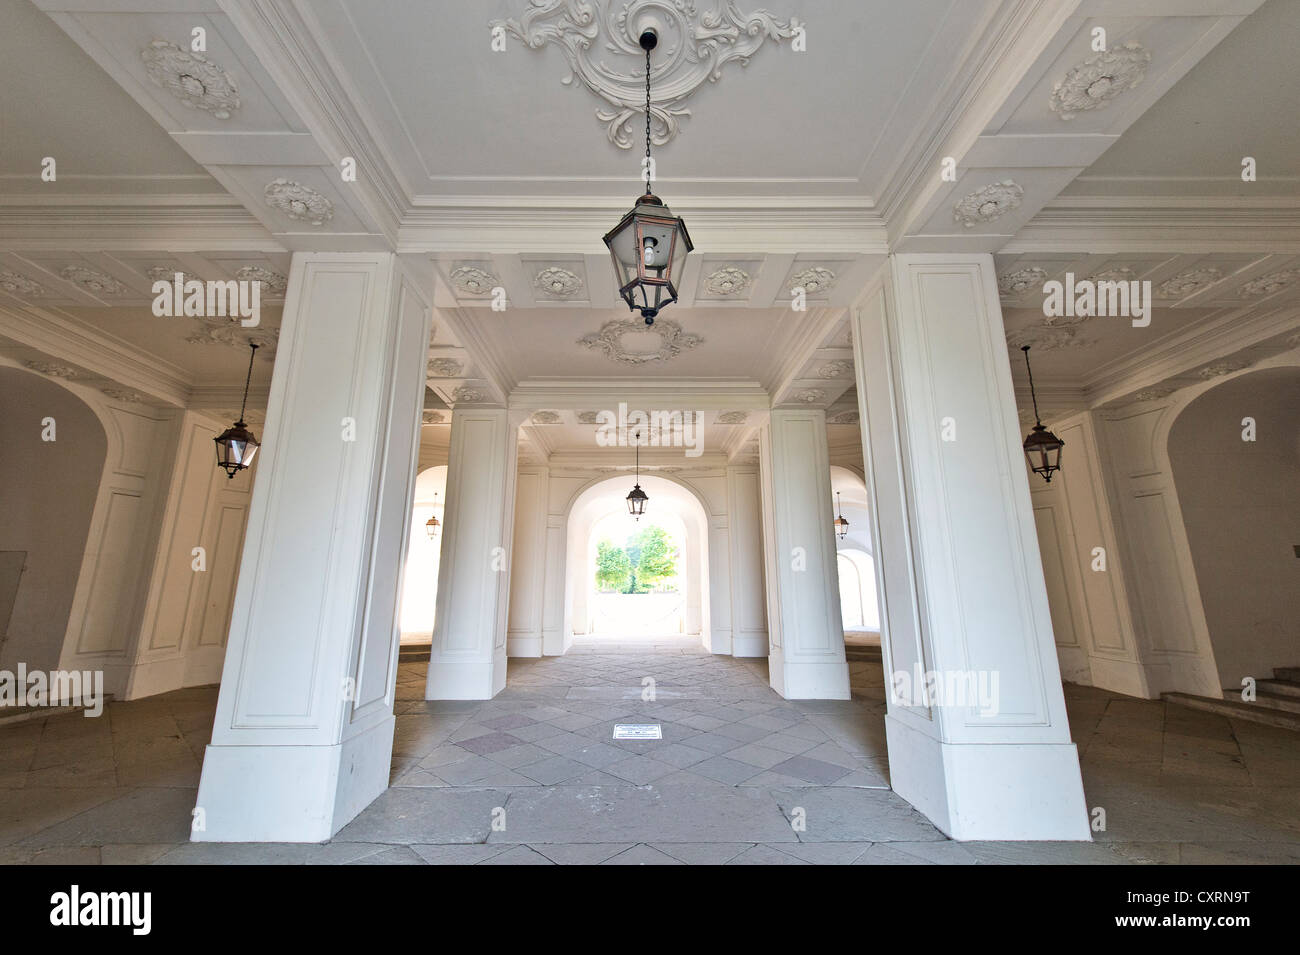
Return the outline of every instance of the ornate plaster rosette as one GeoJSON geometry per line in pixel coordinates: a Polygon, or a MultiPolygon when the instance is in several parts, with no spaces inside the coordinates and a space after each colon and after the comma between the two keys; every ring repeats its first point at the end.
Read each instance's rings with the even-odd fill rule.
{"type": "Polygon", "coordinates": [[[1130,282],[1136,280],[1138,276],[1135,270],[1126,266],[1122,266],[1102,270],[1090,276],[1088,280],[1095,283],[1106,282],[1130,282]]]}
{"type": "Polygon", "coordinates": [[[832,270],[822,267],[810,267],[799,272],[792,277],[789,284],[792,292],[795,288],[803,288],[808,295],[824,293],[832,287],[836,279],[836,275],[832,270]]]}
{"type": "Polygon", "coordinates": [[[42,360],[29,360],[23,362],[24,366],[29,369],[51,377],[69,380],[75,380],[82,377],[82,373],[77,369],[70,366],[54,362],[42,360]]]}
{"type": "Polygon", "coordinates": [[[140,403],[145,400],[145,396],[136,391],[115,386],[106,386],[100,389],[107,397],[127,403],[140,403]]]}
{"type": "Polygon", "coordinates": [[[1256,297],[1273,294],[1293,284],[1300,276],[1300,269],[1288,269],[1271,273],[1255,279],[1242,286],[1239,294],[1243,297],[1256,297]]]}
{"type": "Polygon", "coordinates": [[[1250,367],[1255,363],[1248,359],[1224,359],[1209,364],[1199,369],[1195,373],[1196,377],[1206,380],[1218,378],[1250,367]]]}
{"type": "Polygon", "coordinates": [[[264,190],[264,197],[266,204],[292,220],[306,222],[314,226],[321,225],[333,219],[333,206],[329,199],[314,189],[298,182],[283,178],[277,178],[268,183],[264,190]]]}
{"type": "Polygon", "coordinates": [[[1122,93],[1138,85],[1145,76],[1152,54],[1140,45],[1134,43],[1115,47],[1095,55],[1074,67],[1055,85],[1050,98],[1050,108],[1065,120],[1070,120],[1079,113],[1103,108],[1122,93]]]}
{"type": "Polygon", "coordinates": [[[1175,392],[1179,388],[1175,385],[1169,384],[1161,384],[1144,389],[1137,392],[1132,396],[1133,401],[1145,401],[1161,399],[1175,392]]]}
{"type": "Polygon", "coordinates": [[[489,295],[492,289],[500,286],[500,281],[496,276],[489,272],[479,268],[470,266],[461,266],[451,272],[449,277],[457,290],[464,294],[471,295],[489,295]]]}
{"type": "Polygon", "coordinates": [[[859,413],[856,411],[843,411],[835,414],[828,418],[828,423],[840,425],[846,425],[857,424],[859,421],[859,413]]]}
{"type": "Polygon", "coordinates": [[[427,364],[428,377],[452,378],[459,377],[463,367],[460,361],[450,358],[431,358],[427,364]]]}
{"type": "Polygon", "coordinates": [[[178,271],[181,277],[179,281],[183,284],[191,278],[189,274],[178,268],[170,266],[155,266],[148,269],[146,274],[151,282],[164,281],[170,283],[175,281],[178,271]]]}
{"type": "Polygon", "coordinates": [[[851,377],[853,373],[853,366],[851,362],[843,361],[831,361],[822,365],[818,370],[818,377],[829,380],[847,377],[851,377]]]}
{"type": "Polygon", "coordinates": [[[602,351],[611,360],[634,366],[657,361],[668,361],[682,352],[694,348],[703,342],[702,337],[684,332],[678,323],[670,319],[660,319],[651,327],[638,320],[616,320],[605,323],[599,331],[583,337],[578,343],[590,349],[602,351]],[[660,340],[658,349],[654,351],[630,351],[624,348],[624,337],[630,334],[643,335],[648,333],[658,335],[660,340]]]}
{"type": "Polygon", "coordinates": [[[531,419],[532,423],[538,425],[551,425],[560,424],[562,420],[561,415],[553,411],[537,411],[532,414],[531,419]]]}
{"type": "Polygon", "coordinates": [[[482,391],[476,388],[465,386],[457,387],[453,392],[453,400],[457,403],[475,403],[485,401],[485,396],[482,391]]]}
{"type": "Polygon", "coordinates": [[[1024,189],[1012,180],[1009,179],[987,185],[964,197],[956,203],[953,210],[954,220],[961,223],[967,228],[971,228],[978,224],[991,222],[1020,206],[1024,195],[1024,189]]]}
{"type": "Polygon", "coordinates": [[[600,423],[599,416],[599,412],[595,411],[579,411],[576,415],[576,419],[578,423],[586,425],[597,425],[600,423]]]}
{"type": "Polygon", "coordinates": [[[816,404],[826,402],[826,393],[819,389],[805,389],[793,395],[793,400],[805,404],[816,404]]]}
{"type": "Polygon", "coordinates": [[[716,420],[717,424],[730,425],[738,425],[742,424],[747,420],[748,412],[742,410],[726,411],[719,414],[716,420]]]}
{"type": "Polygon", "coordinates": [[[273,295],[280,295],[284,293],[287,287],[287,277],[280,273],[260,266],[243,266],[234,273],[237,280],[246,281],[256,281],[261,283],[263,292],[273,295]]]}
{"type": "Polygon", "coordinates": [[[236,85],[229,73],[217,64],[198,53],[190,52],[162,39],[154,39],[140,53],[147,74],[154,83],[170,93],[187,106],[207,112],[219,119],[226,120],[241,104],[236,85]]]}
{"type": "Polygon", "coordinates": [[[998,279],[998,285],[1001,292],[1008,296],[1017,296],[1035,289],[1041,289],[1048,276],[1047,271],[1039,267],[1025,267],[1001,275],[998,279]]]}
{"type": "Polygon", "coordinates": [[[1156,288],[1156,296],[1162,299],[1181,299],[1215,283],[1224,278],[1221,270],[1211,267],[1188,269],[1162,282],[1156,288]]]}
{"type": "Polygon", "coordinates": [[[538,272],[534,279],[533,286],[542,295],[560,298],[572,297],[582,291],[584,284],[582,278],[570,271],[559,267],[549,267],[538,272]]]}
{"type": "Polygon", "coordinates": [[[18,273],[4,269],[0,274],[0,289],[11,294],[29,297],[39,297],[45,294],[46,290],[43,286],[18,273]]]}
{"type": "Polygon", "coordinates": [[[67,266],[58,273],[65,279],[94,294],[121,295],[128,291],[127,287],[116,279],[98,270],[80,266],[67,266]]]}
{"type": "Polygon", "coordinates": [[[186,343],[198,345],[223,345],[247,352],[251,344],[258,344],[258,357],[272,360],[278,344],[279,330],[272,328],[260,328],[244,329],[240,325],[225,318],[217,318],[209,322],[205,318],[202,332],[185,338],[186,343]]]}
{"type": "Polygon", "coordinates": [[[443,412],[437,410],[427,409],[422,412],[422,424],[427,425],[432,425],[441,423],[445,420],[445,416],[443,412]]]}
{"type": "Polygon", "coordinates": [[[728,63],[746,64],[769,39],[776,42],[796,36],[798,22],[780,20],[764,10],[742,13],[735,2],[712,5],[698,13],[694,0],[637,0],[596,5],[586,0],[532,0],[519,18],[490,21],[489,28],[520,40],[531,50],[554,44],[568,61],[569,73],[561,82],[570,86],[575,80],[609,104],[609,109],[596,109],[596,117],[605,125],[608,141],[625,150],[641,143],[645,100],[644,53],[637,40],[649,18],[658,21],[662,58],[653,66],[652,142],[662,146],[678,134],[680,118],[691,114],[683,103],[707,82],[718,82],[728,63]]]}
{"type": "Polygon", "coordinates": [[[1085,347],[1094,343],[1078,337],[1076,329],[1069,327],[1054,327],[1032,326],[1007,335],[1008,348],[1017,351],[1024,345],[1028,344],[1041,351],[1049,351],[1085,347]]]}
{"type": "Polygon", "coordinates": [[[732,266],[725,266],[710,273],[704,280],[704,287],[707,294],[719,296],[738,295],[748,287],[751,281],[750,275],[743,269],[732,266]]]}

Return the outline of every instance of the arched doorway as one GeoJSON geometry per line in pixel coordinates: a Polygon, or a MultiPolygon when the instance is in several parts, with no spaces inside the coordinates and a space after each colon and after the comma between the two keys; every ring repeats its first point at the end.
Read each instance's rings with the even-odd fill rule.
{"type": "Polygon", "coordinates": [[[836,536],[837,561],[841,607],[846,645],[880,646],[880,624],[877,595],[877,578],[874,558],[868,490],[862,476],[850,468],[833,465],[830,469],[833,496],[837,516],[842,515],[848,522],[848,533],[843,537],[836,536]]]}
{"type": "Polygon", "coordinates": [[[421,471],[416,477],[412,520],[410,527],[399,620],[402,644],[426,644],[431,641],[435,616],[441,545],[441,528],[447,471],[445,464],[421,471]],[[428,522],[432,518],[439,520],[430,536],[428,522]]]}
{"type": "Polygon", "coordinates": [[[1221,687],[1240,690],[1244,677],[1269,678],[1275,668],[1300,664],[1300,642],[1295,615],[1297,543],[1300,539],[1300,442],[1300,367],[1281,367],[1243,374],[1202,393],[1184,407],[1169,430],[1168,454],[1221,687]]]}

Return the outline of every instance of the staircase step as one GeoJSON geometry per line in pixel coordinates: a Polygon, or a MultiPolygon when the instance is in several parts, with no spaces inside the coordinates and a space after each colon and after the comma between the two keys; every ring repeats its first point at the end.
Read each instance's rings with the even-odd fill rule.
{"type": "Polygon", "coordinates": [[[1238,700],[1217,699],[1178,692],[1162,693],[1162,699],[1166,702],[1217,714],[1228,718],[1260,723],[1286,729],[1300,731],[1300,713],[1290,712],[1255,703],[1245,703],[1238,700]]]}
{"type": "Polygon", "coordinates": [[[1300,666],[1295,667],[1274,668],[1274,677],[1281,680],[1296,681],[1300,681],[1300,666]]]}
{"type": "Polygon", "coordinates": [[[1257,681],[1257,689],[1271,695],[1300,698],[1300,682],[1280,679],[1266,679],[1257,681]]]}
{"type": "MultiPolygon", "coordinates": [[[[1246,704],[1300,714],[1300,698],[1268,692],[1264,686],[1264,681],[1260,681],[1256,688],[1256,701],[1246,704]]],[[[1241,691],[1236,689],[1224,689],[1224,699],[1229,701],[1244,702],[1241,698],[1241,691]]]]}

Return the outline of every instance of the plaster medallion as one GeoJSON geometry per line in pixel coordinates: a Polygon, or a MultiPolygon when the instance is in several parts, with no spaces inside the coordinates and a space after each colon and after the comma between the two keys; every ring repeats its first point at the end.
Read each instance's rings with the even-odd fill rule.
{"type": "Polygon", "coordinates": [[[279,330],[275,328],[266,328],[260,327],[247,329],[225,318],[216,318],[210,322],[203,318],[204,326],[200,332],[185,339],[186,343],[198,345],[223,345],[247,352],[251,344],[258,344],[258,357],[269,360],[273,359],[278,342],[279,330]]]}
{"type": "Polygon", "coordinates": [[[112,386],[101,387],[101,392],[110,398],[128,403],[140,403],[145,400],[145,396],[140,393],[133,390],[112,386]]]}
{"type": "Polygon", "coordinates": [[[841,411],[828,418],[828,423],[840,425],[850,425],[859,423],[859,413],[856,411],[841,411]]]}
{"type": "Polygon", "coordinates": [[[20,295],[28,297],[38,297],[45,294],[46,289],[38,283],[16,272],[5,270],[0,272],[0,289],[11,294],[20,295]]]}
{"type": "Polygon", "coordinates": [[[561,415],[553,411],[537,411],[532,414],[531,419],[532,423],[536,425],[551,425],[560,424],[562,420],[561,415]]]}
{"type": "Polygon", "coordinates": [[[191,276],[179,268],[171,266],[155,266],[148,269],[146,274],[151,282],[163,281],[169,283],[175,282],[177,273],[180,273],[180,281],[183,285],[186,281],[190,280],[191,276]]]}
{"type": "Polygon", "coordinates": [[[218,119],[226,120],[241,104],[235,81],[225,69],[200,54],[185,50],[165,40],[155,38],[140,53],[147,74],[154,83],[174,96],[187,106],[208,112],[218,119]]]}
{"type": "Polygon", "coordinates": [[[1197,370],[1194,375],[1204,380],[1209,380],[1227,375],[1250,367],[1254,362],[1248,359],[1224,359],[1209,364],[1197,370]]]}
{"type": "Polygon", "coordinates": [[[570,73],[561,82],[571,86],[575,80],[609,104],[609,108],[595,110],[610,142],[624,150],[639,146],[644,129],[645,90],[644,53],[637,42],[642,29],[649,24],[657,25],[663,57],[651,70],[657,98],[651,103],[652,143],[663,146],[678,134],[680,118],[691,115],[683,103],[707,82],[717,82],[729,62],[745,65],[769,39],[776,43],[795,36],[801,25],[796,20],[780,20],[765,10],[742,13],[735,2],[712,5],[699,13],[693,0],[632,0],[597,5],[585,0],[532,0],[518,19],[490,20],[489,27],[519,40],[532,50],[555,44],[567,62],[570,73]]]}
{"type": "Polygon", "coordinates": [[[978,224],[992,222],[1020,206],[1024,195],[1023,188],[1009,179],[987,185],[964,197],[956,203],[953,210],[954,220],[961,223],[967,228],[971,228],[978,224]]]}
{"type": "Polygon", "coordinates": [[[444,413],[437,410],[427,409],[422,412],[422,424],[427,425],[432,425],[442,423],[445,419],[444,413]]]}
{"type": "Polygon", "coordinates": [[[492,289],[500,286],[499,279],[491,273],[479,268],[470,266],[461,266],[452,271],[449,276],[456,289],[465,294],[472,295],[489,295],[492,289]]]}
{"type": "Polygon", "coordinates": [[[58,273],[65,279],[94,294],[121,295],[128,292],[128,288],[116,279],[100,271],[80,266],[66,266],[58,273]]]}
{"type": "Polygon", "coordinates": [[[1300,276],[1300,269],[1287,269],[1265,275],[1246,283],[1240,290],[1240,296],[1245,297],[1256,297],[1273,294],[1293,284],[1300,276]]]}
{"type": "Polygon", "coordinates": [[[264,191],[264,198],[267,205],[279,211],[292,220],[306,222],[314,226],[321,225],[333,219],[333,207],[331,201],[324,195],[310,187],[295,181],[283,178],[277,178],[268,183],[264,191]]]}
{"type": "Polygon", "coordinates": [[[793,400],[805,404],[815,404],[825,402],[826,398],[826,393],[819,389],[807,389],[797,393],[793,396],[793,400]]]}
{"type": "Polygon", "coordinates": [[[749,286],[751,279],[750,275],[743,269],[731,266],[725,266],[710,273],[704,280],[704,287],[707,294],[721,296],[738,295],[749,286]]]}
{"type": "Polygon", "coordinates": [[[719,424],[728,425],[738,425],[742,424],[747,420],[748,412],[741,410],[734,410],[720,413],[715,421],[719,424]]]}
{"type": "Polygon", "coordinates": [[[1049,106],[1065,120],[1071,120],[1079,113],[1103,108],[1122,93],[1140,84],[1145,75],[1152,54],[1140,45],[1134,43],[1118,46],[1097,54],[1072,68],[1053,88],[1049,106]]]}
{"type": "Polygon", "coordinates": [[[460,376],[463,366],[459,360],[445,358],[431,358],[427,363],[427,372],[429,377],[454,378],[460,376]]]}
{"type": "Polygon", "coordinates": [[[1156,296],[1163,299],[1181,299],[1215,283],[1223,278],[1223,274],[1219,269],[1211,267],[1188,269],[1166,280],[1156,287],[1156,296]]]}
{"type": "Polygon", "coordinates": [[[287,285],[287,278],[281,273],[259,266],[243,266],[235,272],[236,279],[243,281],[257,281],[261,283],[263,291],[275,295],[279,295],[285,292],[287,285]]]}
{"type": "Polygon", "coordinates": [[[1155,400],[1166,397],[1178,390],[1178,386],[1170,384],[1161,384],[1138,391],[1132,396],[1134,401],[1144,401],[1155,400]]]}
{"type": "Polygon", "coordinates": [[[534,279],[533,285],[538,292],[544,295],[562,298],[572,297],[582,291],[584,284],[583,279],[573,272],[559,267],[549,267],[538,272],[534,279]]]}
{"type": "Polygon", "coordinates": [[[464,386],[462,386],[455,389],[452,396],[454,401],[458,403],[475,403],[485,401],[485,394],[480,389],[464,386]]]}
{"type": "Polygon", "coordinates": [[[1049,351],[1090,346],[1093,342],[1078,337],[1076,328],[1071,327],[1049,326],[1032,326],[1007,334],[1008,348],[1018,351],[1025,343],[1041,351],[1049,351]]]}
{"type": "Polygon", "coordinates": [[[851,362],[845,361],[831,361],[822,365],[818,370],[818,377],[828,380],[853,376],[853,366],[851,362]]]}
{"type": "Polygon", "coordinates": [[[1107,282],[1129,282],[1137,280],[1137,272],[1132,268],[1125,266],[1109,268],[1098,272],[1090,276],[1088,280],[1094,283],[1107,282]]]}
{"type": "Polygon", "coordinates": [[[23,362],[24,366],[29,369],[51,377],[69,380],[75,380],[83,376],[78,369],[59,363],[42,360],[29,360],[23,362]]]}
{"type": "Polygon", "coordinates": [[[1037,288],[1041,289],[1048,276],[1047,271],[1039,267],[1025,267],[999,276],[998,283],[1000,291],[1006,295],[1012,296],[1019,295],[1037,288]]]}
{"type": "Polygon", "coordinates": [[[654,325],[646,326],[641,320],[615,320],[605,323],[598,332],[584,336],[578,343],[590,349],[602,351],[611,360],[634,366],[657,361],[668,361],[682,352],[696,347],[704,341],[702,337],[686,333],[676,321],[669,319],[659,319],[654,325]]]}
{"type": "Polygon", "coordinates": [[[799,272],[793,276],[789,283],[791,292],[797,288],[803,288],[806,294],[810,295],[824,293],[832,287],[836,279],[836,275],[832,270],[822,267],[810,267],[799,272]]]}
{"type": "Polygon", "coordinates": [[[600,425],[599,412],[595,411],[579,411],[576,415],[576,419],[578,423],[586,425],[600,425]]]}

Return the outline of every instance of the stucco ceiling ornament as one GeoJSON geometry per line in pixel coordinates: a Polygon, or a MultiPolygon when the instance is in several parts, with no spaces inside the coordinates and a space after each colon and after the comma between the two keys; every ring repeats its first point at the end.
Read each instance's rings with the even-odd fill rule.
{"type": "Polygon", "coordinates": [[[796,393],[793,397],[794,401],[805,404],[816,404],[825,402],[827,397],[825,392],[819,389],[807,389],[796,393]]]}
{"type": "Polygon", "coordinates": [[[1252,366],[1254,361],[1247,359],[1224,359],[1209,364],[1195,371],[1195,376],[1204,380],[1209,380],[1243,370],[1252,366]]]}
{"type": "Polygon", "coordinates": [[[1048,351],[1086,347],[1095,343],[1079,337],[1075,328],[1055,326],[1031,326],[1007,335],[1008,348],[1012,350],[1020,350],[1022,346],[1028,344],[1041,351],[1048,351]]]}
{"type": "Polygon", "coordinates": [[[496,276],[489,272],[479,268],[470,266],[461,266],[451,272],[449,277],[457,290],[468,295],[489,295],[494,287],[500,287],[500,281],[496,276]]]}
{"type": "Polygon", "coordinates": [[[578,423],[586,425],[596,425],[600,424],[600,412],[596,411],[579,411],[576,415],[576,419],[578,423]]]}
{"type": "Polygon", "coordinates": [[[278,341],[279,329],[258,327],[246,330],[237,324],[232,324],[227,318],[219,318],[211,321],[204,320],[204,327],[200,333],[188,337],[184,340],[189,344],[202,345],[220,344],[246,352],[251,344],[258,344],[258,357],[269,360],[273,359],[278,341]]]}
{"type": "Polygon", "coordinates": [[[4,269],[0,274],[0,289],[11,294],[29,297],[39,297],[45,294],[46,290],[42,285],[18,273],[4,269]]]}
{"type": "Polygon", "coordinates": [[[584,284],[583,279],[572,271],[557,267],[548,267],[538,272],[534,279],[533,285],[536,290],[543,295],[561,298],[572,297],[582,291],[584,284]]]}
{"type": "Polygon", "coordinates": [[[532,423],[536,425],[554,425],[562,423],[562,419],[561,415],[553,411],[537,411],[532,414],[531,419],[532,423]]]}
{"type": "Polygon", "coordinates": [[[1102,270],[1090,276],[1088,280],[1095,283],[1102,282],[1129,282],[1137,280],[1139,274],[1133,269],[1126,266],[1120,266],[1102,270]]]}
{"type": "Polygon", "coordinates": [[[58,273],[65,279],[94,294],[121,295],[129,291],[125,285],[116,279],[100,271],[80,266],[67,266],[58,273]]]}
{"type": "Polygon", "coordinates": [[[281,295],[285,292],[287,285],[287,279],[283,274],[261,266],[243,266],[235,272],[236,280],[247,281],[257,281],[262,283],[262,294],[274,296],[281,295]]]}
{"type": "Polygon", "coordinates": [[[145,396],[140,393],[133,390],[112,386],[107,386],[100,389],[107,397],[127,403],[141,403],[145,401],[145,396]]]}
{"type": "Polygon", "coordinates": [[[1132,397],[1132,401],[1146,401],[1164,398],[1178,390],[1178,386],[1171,384],[1159,384],[1136,392],[1132,397]]]}
{"type": "Polygon", "coordinates": [[[832,270],[822,267],[810,267],[799,272],[791,278],[789,285],[791,291],[797,288],[803,288],[806,294],[810,295],[823,293],[829,290],[834,284],[836,280],[836,275],[832,270]]]}
{"type": "Polygon", "coordinates": [[[1035,289],[1041,289],[1048,277],[1048,273],[1041,267],[1026,267],[1006,273],[998,277],[998,285],[1001,292],[1008,296],[1017,296],[1035,289]]]}
{"type": "Polygon", "coordinates": [[[427,363],[427,371],[428,377],[447,378],[459,377],[463,368],[462,363],[456,359],[448,358],[431,358],[427,363]]]}
{"type": "Polygon", "coordinates": [[[732,1],[698,14],[694,0],[631,0],[597,5],[589,0],[533,0],[519,19],[493,20],[489,25],[495,32],[499,27],[534,50],[554,43],[565,57],[570,73],[561,82],[570,86],[575,79],[612,107],[595,110],[610,142],[622,149],[633,148],[643,130],[645,95],[644,52],[637,41],[644,25],[656,20],[664,58],[651,75],[657,95],[651,107],[653,144],[662,146],[678,135],[680,118],[691,114],[682,104],[707,82],[718,82],[727,63],[745,64],[770,39],[776,42],[795,36],[798,22],[779,20],[763,9],[744,15],[732,1]]]}
{"type": "Polygon", "coordinates": [[[439,424],[445,422],[445,416],[443,412],[437,410],[427,409],[422,411],[422,424],[427,425],[439,424]]]}
{"type": "Polygon", "coordinates": [[[853,363],[846,361],[831,361],[822,365],[818,370],[818,377],[824,379],[835,379],[849,377],[853,377],[853,363]]]}
{"type": "Polygon", "coordinates": [[[1256,297],[1273,294],[1286,288],[1295,283],[1300,277],[1300,269],[1288,269],[1271,273],[1255,279],[1242,286],[1239,293],[1243,297],[1256,297]]]}
{"type": "Polygon", "coordinates": [[[462,386],[455,389],[452,394],[453,400],[457,403],[477,403],[485,400],[485,396],[483,392],[476,388],[466,386],[462,386]]]}
{"type": "Polygon", "coordinates": [[[283,178],[277,178],[268,183],[264,190],[264,198],[267,205],[279,211],[289,218],[316,226],[322,225],[333,218],[333,206],[328,198],[314,189],[301,183],[283,178]]]}
{"type": "Polygon", "coordinates": [[[1144,79],[1152,54],[1140,45],[1134,43],[1117,46],[1093,56],[1069,70],[1065,77],[1055,85],[1050,98],[1050,108],[1068,122],[1079,113],[1103,108],[1122,93],[1138,85],[1144,79]]]}
{"type": "Polygon", "coordinates": [[[734,410],[721,413],[717,416],[716,423],[724,425],[739,425],[745,423],[748,416],[748,412],[741,410],[734,410]]]}
{"type": "Polygon", "coordinates": [[[738,295],[748,287],[751,281],[750,275],[743,269],[732,266],[725,266],[710,273],[704,280],[704,287],[707,294],[721,296],[738,295]]]}
{"type": "Polygon", "coordinates": [[[987,185],[957,201],[953,209],[954,220],[961,223],[967,228],[971,228],[978,224],[992,222],[1020,206],[1024,195],[1024,189],[1012,180],[1008,179],[987,185]]]}
{"type": "Polygon", "coordinates": [[[839,425],[850,425],[859,423],[859,413],[856,411],[842,411],[833,415],[828,418],[828,423],[839,425]]]}
{"type": "Polygon", "coordinates": [[[24,366],[29,369],[51,377],[69,380],[75,380],[83,377],[81,371],[68,365],[42,360],[29,360],[23,362],[24,366]]]}
{"type": "Polygon", "coordinates": [[[182,285],[193,277],[181,269],[173,266],[155,266],[148,269],[146,274],[151,282],[165,281],[172,284],[175,280],[178,272],[181,276],[180,280],[182,285]]]}
{"type": "Polygon", "coordinates": [[[165,40],[155,38],[140,53],[147,73],[152,81],[188,106],[208,112],[216,118],[226,120],[241,104],[236,83],[226,70],[200,54],[185,50],[165,40]]]}
{"type": "Polygon", "coordinates": [[[603,351],[609,359],[625,364],[636,365],[659,361],[667,361],[687,350],[693,349],[704,341],[701,336],[685,333],[678,322],[660,319],[651,327],[638,320],[616,320],[605,323],[598,332],[584,336],[578,343],[590,349],[603,351]],[[634,344],[651,336],[657,336],[659,340],[657,350],[627,349],[625,340],[629,335],[633,336],[632,340],[634,344]]]}
{"type": "Polygon", "coordinates": [[[1181,299],[1215,283],[1224,278],[1221,270],[1211,267],[1188,269],[1159,284],[1156,288],[1156,297],[1163,299],[1181,299]]]}

